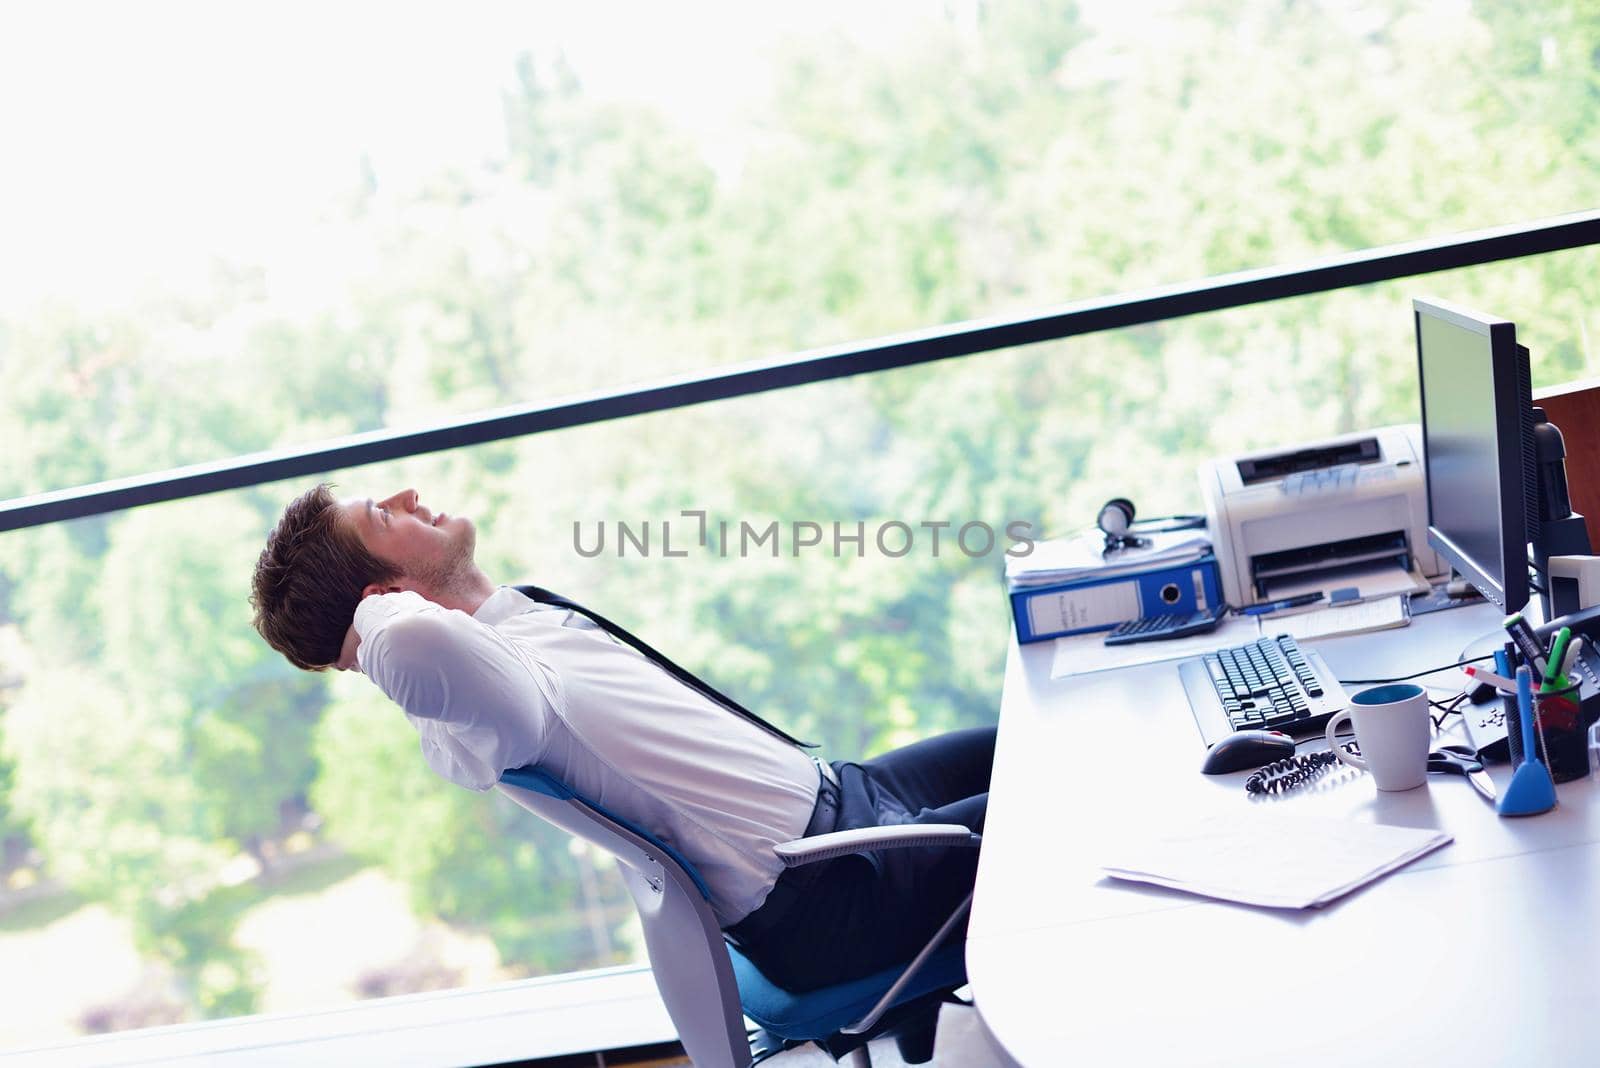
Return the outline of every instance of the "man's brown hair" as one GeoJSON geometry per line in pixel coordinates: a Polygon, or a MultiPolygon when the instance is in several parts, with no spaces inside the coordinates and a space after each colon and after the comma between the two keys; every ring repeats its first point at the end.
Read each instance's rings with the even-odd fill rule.
{"type": "Polygon", "coordinates": [[[326,482],[302,494],[289,504],[258,560],[253,576],[251,602],[255,610],[254,625],[269,645],[302,670],[324,670],[339,660],[345,635],[367,584],[387,582],[399,576],[398,570],[371,554],[340,510],[326,482]]]}

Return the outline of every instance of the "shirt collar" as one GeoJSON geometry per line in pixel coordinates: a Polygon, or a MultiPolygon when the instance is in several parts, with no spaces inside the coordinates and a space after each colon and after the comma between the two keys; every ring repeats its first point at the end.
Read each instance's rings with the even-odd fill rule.
{"type": "Polygon", "coordinates": [[[513,617],[527,612],[536,607],[536,603],[525,595],[508,586],[500,586],[485,600],[473,614],[476,619],[486,624],[493,626],[513,617]]]}

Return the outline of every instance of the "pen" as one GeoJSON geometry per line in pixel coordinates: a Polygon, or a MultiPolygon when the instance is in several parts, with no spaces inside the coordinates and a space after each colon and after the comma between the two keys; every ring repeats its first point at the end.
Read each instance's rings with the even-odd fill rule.
{"type": "Polygon", "coordinates": [[[1250,606],[1240,609],[1240,615],[1262,615],[1285,609],[1307,605],[1315,603],[1323,599],[1324,594],[1320,591],[1295,596],[1264,604],[1250,606]]]}

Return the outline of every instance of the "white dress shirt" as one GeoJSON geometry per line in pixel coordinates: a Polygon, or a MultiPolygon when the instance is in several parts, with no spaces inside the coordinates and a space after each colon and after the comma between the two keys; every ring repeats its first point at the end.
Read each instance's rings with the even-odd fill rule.
{"type": "Polygon", "coordinates": [[[693,863],[711,890],[713,909],[723,927],[735,923],[761,904],[783,867],[772,846],[801,836],[810,820],[819,784],[818,766],[808,755],[699,694],[574,611],[537,603],[509,587],[500,587],[472,614],[443,608],[410,591],[366,597],[355,612],[359,666],[405,713],[421,737],[422,753],[433,771],[473,790],[490,790],[505,770],[535,764],[588,799],[652,831],[693,863]]]}

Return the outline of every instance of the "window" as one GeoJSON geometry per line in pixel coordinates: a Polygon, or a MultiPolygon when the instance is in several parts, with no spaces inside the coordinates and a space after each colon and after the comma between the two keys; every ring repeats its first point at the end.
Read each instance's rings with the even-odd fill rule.
{"type": "MultiPolygon", "coordinates": [[[[818,6],[774,24],[742,6],[540,14],[507,4],[432,23],[376,7],[308,15],[111,11],[94,33],[46,11],[0,39],[0,87],[12,149],[0,255],[0,495],[7,498],[268,448],[641,381],[689,369],[1586,207],[1595,203],[1593,57],[1600,32],[1579,4],[1280,5],[1173,4],[1154,17],[1110,5],[975,4],[818,6]]],[[[1007,634],[999,571],[1008,523],[1056,534],[1086,523],[1106,496],[1129,495],[1148,513],[1194,510],[1193,464],[1211,454],[1415,418],[1408,296],[1426,290],[1518,319],[1541,385],[1593,369],[1595,251],[1591,249],[966,359],[333,474],[351,494],[407,485],[481,521],[480,559],[496,579],[537,581],[592,603],[841,758],[994,717],[1007,634]],[[779,536],[779,555],[723,536],[719,522],[779,536]],[[619,551],[619,524],[652,532],[651,551],[619,551]],[[795,550],[799,523],[817,524],[820,542],[795,550]]],[[[254,552],[295,485],[268,486],[0,536],[0,959],[85,959],[72,946],[93,943],[97,966],[46,980],[0,965],[0,1047],[92,1030],[282,1009],[636,959],[630,908],[609,868],[515,810],[431,778],[403,721],[359,679],[298,676],[254,639],[243,598],[254,552]]]]}

